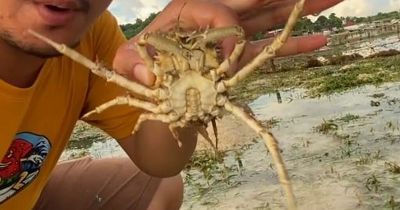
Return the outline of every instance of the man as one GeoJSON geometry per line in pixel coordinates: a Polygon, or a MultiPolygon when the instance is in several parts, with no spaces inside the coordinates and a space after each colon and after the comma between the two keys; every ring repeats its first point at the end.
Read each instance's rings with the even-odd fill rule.
{"type": "MultiPolygon", "coordinates": [[[[28,33],[28,29],[34,30],[58,42],[73,46],[80,52],[91,59],[99,58],[122,75],[150,86],[154,80],[154,76],[145,69],[143,63],[132,46],[136,38],[126,42],[115,20],[110,13],[105,11],[112,0],[1,0],[0,5],[0,124],[0,157],[3,157],[0,166],[0,209],[161,209],[179,209],[182,201],[182,181],[178,174],[190,157],[196,145],[196,133],[193,128],[183,128],[178,131],[183,144],[180,149],[165,124],[152,121],[144,123],[135,135],[130,135],[140,111],[134,108],[125,107],[115,107],[83,120],[102,129],[116,139],[132,160],[116,159],[94,160],[86,158],[56,165],[57,161],[65,146],[76,121],[81,118],[83,114],[115,96],[124,94],[124,90],[93,75],[87,69],[65,57],[61,56],[53,49],[28,33]],[[131,161],[139,167],[141,172],[131,161]]],[[[182,26],[187,29],[209,26],[219,27],[237,24],[242,26],[249,35],[284,22],[296,0],[271,1],[247,0],[199,0],[193,1],[173,0],[145,31],[164,30],[173,27],[179,13],[182,26]]],[[[292,39],[278,54],[282,56],[313,50],[325,44],[326,40],[322,35],[292,39]]],[[[304,14],[313,14],[340,2],[340,0],[308,0],[304,14]]],[[[246,51],[237,65],[241,66],[258,52],[269,40],[248,44],[246,51]]],[[[226,39],[222,45],[226,55],[232,50],[234,39],[226,39]]]]}

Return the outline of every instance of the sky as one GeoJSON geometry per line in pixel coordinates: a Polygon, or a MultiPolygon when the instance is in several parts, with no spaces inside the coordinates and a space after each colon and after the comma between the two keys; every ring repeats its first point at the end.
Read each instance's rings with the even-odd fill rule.
{"type": "MultiPolygon", "coordinates": [[[[325,15],[327,16],[332,13],[336,13],[337,17],[344,16],[368,16],[377,14],[379,12],[387,12],[396,10],[399,11],[400,9],[400,0],[344,0],[343,2],[321,13],[321,15],[325,15]]],[[[155,12],[161,11],[170,0],[114,0],[109,9],[113,12],[116,16],[120,24],[130,23],[134,23],[137,18],[146,19],[150,13],[155,12]]]]}

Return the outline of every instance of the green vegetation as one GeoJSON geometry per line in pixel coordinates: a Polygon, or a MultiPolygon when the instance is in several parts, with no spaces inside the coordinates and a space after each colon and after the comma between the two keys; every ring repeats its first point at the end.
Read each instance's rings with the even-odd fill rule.
{"type": "Polygon", "coordinates": [[[400,202],[396,202],[394,196],[390,196],[390,198],[387,202],[385,206],[391,209],[391,210],[395,210],[400,209],[400,202]]]}
{"type": "MultiPolygon", "coordinates": [[[[109,136],[99,129],[81,121],[78,121],[74,129],[67,146],[67,149],[87,149],[91,147],[95,142],[103,142],[110,138],[109,136]]],[[[82,152],[86,155],[89,153],[82,152]]]]}
{"type": "Polygon", "coordinates": [[[371,176],[367,178],[365,182],[365,187],[369,190],[367,191],[372,191],[376,193],[381,189],[381,181],[379,180],[378,179],[376,175],[374,174],[371,175],[371,176]]]}
{"type": "Polygon", "coordinates": [[[219,184],[221,183],[225,185],[225,187],[233,187],[240,183],[231,179],[239,175],[240,175],[240,171],[243,166],[241,159],[242,151],[235,151],[235,162],[231,163],[227,163],[224,159],[226,152],[220,151],[217,156],[213,151],[203,150],[201,151],[196,151],[187,165],[184,171],[185,173],[185,184],[192,186],[197,190],[196,194],[201,197],[211,190],[215,188],[215,184],[219,184]]]}
{"type": "Polygon", "coordinates": [[[144,21],[139,18],[138,18],[134,24],[128,23],[129,24],[124,24],[120,26],[125,35],[128,39],[136,35],[141,32],[144,28],[152,22],[158,14],[159,13],[151,13],[149,17],[147,17],[144,21]]]}
{"type": "Polygon", "coordinates": [[[337,119],[337,120],[342,121],[348,123],[348,122],[356,120],[360,118],[358,115],[354,115],[350,113],[349,113],[344,116],[337,119]]]}
{"type": "Polygon", "coordinates": [[[358,87],[365,85],[379,85],[385,82],[395,82],[400,81],[400,55],[388,57],[382,57],[356,60],[347,65],[333,65],[311,68],[306,69],[304,61],[308,55],[302,55],[295,58],[280,59],[278,64],[281,68],[277,72],[267,73],[265,69],[259,69],[243,81],[232,91],[231,95],[234,95],[236,100],[245,101],[252,101],[260,95],[293,88],[305,88],[307,96],[312,97],[319,97],[336,93],[340,93],[358,87]],[[292,68],[287,68],[288,63],[292,64],[292,68]]]}
{"type": "Polygon", "coordinates": [[[331,30],[335,29],[338,31],[343,30],[344,24],[349,23],[357,24],[364,23],[371,23],[374,21],[384,20],[391,19],[400,19],[400,12],[396,11],[392,12],[384,13],[381,12],[376,15],[372,16],[364,17],[337,17],[335,13],[332,13],[327,17],[323,15],[319,16],[316,21],[312,22],[309,18],[305,17],[301,18],[298,22],[294,30],[294,34],[300,35],[304,33],[321,32],[325,30],[331,30]]]}
{"type": "Polygon", "coordinates": [[[319,77],[312,80],[305,86],[310,89],[310,96],[314,97],[332,93],[345,91],[355,87],[357,87],[368,84],[374,85],[378,85],[384,82],[396,81],[400,81],[400,61],[398,56],[396,56],[391,59],[379,58],[381,59],[368,59],[357,62],[353,65],[349,65],[338,69],[330,68],[323,68],[321,72],[317,72],[313,76],[319,77]]]}
{"type": "Polygon", "coordinates": [[[400,166],[395,162],[385,162],[385,165],[388,171],[395,174],[400,174],[400,166]]]}
{"type": "Polygon", "coordinates": [[[361,155],[359,159],[355,161],[355,164],[358,165],[366,165],[371,164],[376,160],[378,160],[382,158],[381,151],[379,150],[373,153],[369,152],[365,152],[367,153],[361,155]]]}
{"type": "Polygon", "coordinates": [[[327,134],[331,132],[331,131],[335,131],[339,129],[338,128],[339,126],[331,120],[325,121],[327,120],[323,120],[323,122],[319,125],[315,127],[315,130],[318,132],[323,134],[327,134]]]}

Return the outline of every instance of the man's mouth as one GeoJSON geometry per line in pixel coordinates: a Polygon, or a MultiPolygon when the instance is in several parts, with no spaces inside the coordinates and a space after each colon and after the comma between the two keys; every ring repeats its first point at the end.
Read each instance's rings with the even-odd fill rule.
{"type": "Polygon", "coordinates": [[[44,21],[46,25],[53,26],[62,26],[67,24],[80,12],[84,11],[84,5],[81,4],[80,1],[70,0],[36,0],[34,2],[37,8],[37,11],[44,21]]]}
{"type": "Polygon", "coordinates": [[[35,5],[36,4],[40,4],[44,5],[50,9],[56,11],[74,10],[72,11],[86,10],[87,4],[87,2],[86,1],[78,0],[34,0],[35,5]]]}
{"type": "Polygon", "coordinates": [[[46,3],[45,7],[46,7],[50,10],[54,11],[55,12],[65,12],[72,9],[69,9],[71,8],[61,6],[51,5],[47,5],[46,3]]]}

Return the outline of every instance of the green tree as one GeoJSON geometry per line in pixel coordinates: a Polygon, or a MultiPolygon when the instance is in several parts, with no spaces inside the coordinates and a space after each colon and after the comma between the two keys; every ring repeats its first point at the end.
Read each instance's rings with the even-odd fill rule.
{"type": "Polygon", "coordinates": [[[322,15],[321,17],[320,15],[314,23],[314,31],[316,32],[320,32],[326,29],[330,29],[329,20],[326,16],[322,15]]]}
{"type": "Polygon", "coordinates": [[[139,18],[137,18],[134,24],[129,23],[127,24],[120,25],[121,28],[125,35],[128,39],[136,35],[142,31],[145,27],[153,21],[158,14],[159,13],[151,13],[144,21],[139,18]]]}
{"type": "Polygon", "coordinates": [[[329,28],[331,29],[335,28],[338,29],[343,28],[343,23],[341,19],[337,17],[335,13],[331,13],[329,16],[329,28]]]}
{"type": "Polygon", "coordinates": [[[314,31],[314,27],[312,22],[309,18],[305,17],[301,17],[303,18],[299,19],[294,29],[294,34],[300,35],[304,33],[309,33],[314,31]]]}

